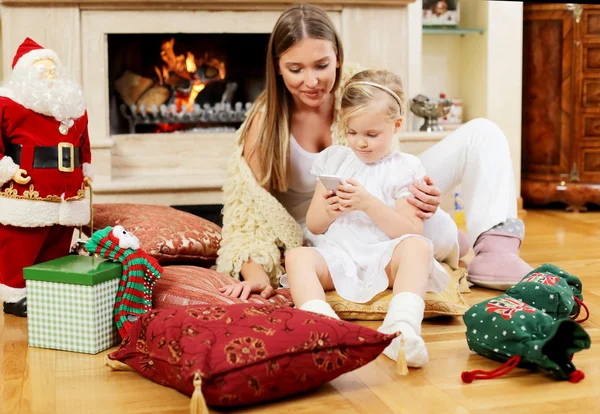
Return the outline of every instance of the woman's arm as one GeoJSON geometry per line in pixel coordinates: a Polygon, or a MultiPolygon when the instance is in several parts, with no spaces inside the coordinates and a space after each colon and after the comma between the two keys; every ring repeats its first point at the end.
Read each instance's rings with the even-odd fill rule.
{"type": "Polygon", "coordinates": [[[424,183],[418,182],[409,188],[409,191],[416,197],[407,199],[410,204],[418,208],[417,215],[422,219],[429,219],[434,215],[441,202],[441,192],[437,186],[433,182],[430,177],[426,176],[424,178],[424,183]]]}
{"type": "MultiPolygon", "coordinates": [[[[240,271],[241,282],[237,284],[228,286],[219,290],[226,295],[243,299],[247,299],[251,293],[260,293],[265,298],[272,296],[274,290],[271,286],[269,276],[262,265],[248,260],[242,264],[240,271]]],[[[252,121],[246,137],[245,138],[243,156],[258,182],[262,180],[261,165],[262,160],[259,151],[255,150],[255,145],[257,141],[263,115],[261,112],[257,112],[255,117],[252,121]]],[[[269,192],[268,185],[264,187],[269,192]]]]}
{"type": "Polygon", "coordinates": [[[340,206],[338,197],[331,191],[326,189],[322,183],[318,181],[309,209],[307,213],[306,222],[307,227],[310,232],[316,235],[325,233],[331,224],[342,213],[340,206]]]}
{"type": "Polygon", "coordinates": [[[241,269],[240,274],[244,280],[234,285],[230,285],[219,289],[221,293],[223,293],[228,296],[239,297],[242,299],[247,299],[251,293],[260,293],[263,298],[268,298],[272,296],[274,292],[274,290],[270,283],[270,279],[261,264],[254,263],[250,260],[243,263],[241,269]]]}

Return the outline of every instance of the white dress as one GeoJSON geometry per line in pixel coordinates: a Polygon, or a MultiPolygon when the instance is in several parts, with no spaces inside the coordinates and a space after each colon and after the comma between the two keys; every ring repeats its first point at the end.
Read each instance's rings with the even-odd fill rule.
{"type": "MultiPolygon", "coordinates": [[[[311,238],[312,244],[325,258],[337,293],[347,300],[359,303],[367,302],[379,293],[388,288],[388,280],[385,270],[391,259],[396,246],[403,240],[409,237],[423,237],[419,235],[408,234],[392,240],[362,211],[352,211],[339,216],[330,226],[324,235],[311,238]]],[[[346,179],[352,178],[361,184],[367,191],[381,200],[387,205],[394,208],[397,199],[413,196],[408,189],[410,185],[423,179],[425,170],[419,159],[415,156],[396,151],[376,163],[366,164],[359,160],[350,148],[341,146],[331,146],[319,154],[314,161],[311,173],[316,177],[322,174],[336,175],[346,179]]],[[[435,259],[432,253],[428,290],[439,292],[444,290],[449,280],[449,276],[435,259]]]]}

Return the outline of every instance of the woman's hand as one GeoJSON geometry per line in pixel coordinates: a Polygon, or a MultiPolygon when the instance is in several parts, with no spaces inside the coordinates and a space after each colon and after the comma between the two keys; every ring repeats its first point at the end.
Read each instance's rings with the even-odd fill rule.
{"type": "Polygon", "coordinates": [[[371,204],[371,203],[375,197],[367,191],[362,185],[355,180],[349,178],[347,181],[348,185],[338,187],[337,197],[339,198],[339,203],[343,212],[348,211],[365,211],[371,204]]]}
{"type": "Polygon", "coordinates": [[[268,280],[241,281],[235,284],[220,288],[219,289],[220,292],[227,296],[247,300],[251,293],[260,293],[261,297],[267,299],[274,294],[274,290],[268,280]]]}
{"type": "Polygon", "coordinates": [[[418,182],[409,187],[409,191],[416,197],[407,197],[408,202],[419,209],[417,216],[424,220],[432,217],[441,203],[441,192],[437,186],[433,182],[429,176],[425,176],[424,179],[425,183],[418,182]]]}
{"type": "Polygon", "coordinates": [[[326,206],[328,215],[334,220],[343,213],[341,207],[339,198],[333,191],[329,190],[323,195],[326,201],[326,206]]]}

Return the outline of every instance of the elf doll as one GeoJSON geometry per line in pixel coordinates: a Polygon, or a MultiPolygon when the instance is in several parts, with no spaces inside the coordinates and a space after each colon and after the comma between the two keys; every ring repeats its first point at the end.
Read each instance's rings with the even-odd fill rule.
{"type": "Polygon", "coordinates": [[[74,227],[87,224],[90,218],[90,207],[86,195],[86,187],[92,177],[90,144],[87,128],[88,121],[82,89],[77,84],[65,76],[60,60],[56,53],[27,38],[19,47],[12,63],[13,72],[10,79],[0,90],[0,297],[5,313],[21,316],[27,316],[26,291],[22,268],[68,255],[74,227]]]}

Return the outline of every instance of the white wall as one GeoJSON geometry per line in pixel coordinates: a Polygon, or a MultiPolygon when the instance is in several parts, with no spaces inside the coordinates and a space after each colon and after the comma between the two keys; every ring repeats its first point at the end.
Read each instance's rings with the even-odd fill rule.
{"type": "Polygon", "coordinates": [[[445,93],[448,98],[458,98],[462,97],[460,87],[461,59],[460,48],[461,50],[461,37],[457,36],[441,35],[423,35],[423,43],[422,58],[423,78],[422,93],[431,98],[438,98],[440,93],[445,93]]]}
{"type": "Polygon", "coordinates": [[[2,29],[1,16],[1,11],[2,9],[0,7],[0,83],[2,83],[3,75],[2,53],[2,32],[1,27],[2,29]]]}
{"type": "Polygon", "coordinates": [[[466,120],[484,117],[496,122],[504,132],[509,143],[517,190],[520,195],[521,136],[522,38],[522,3],[502,1],[461,0],[460,27],[486,29],[484,34],[452,35],[424,35],[422,42],[422,79],[421,92],[432,98],[438,97],[441,91],[449,97],[458,97],[463,99],[463,111],[466,120]]]}
{"type": "Polygon", "coordinates": [[[522,96],[522,43],[523,9],[521,2],[489,2],[488,9],[489,19],[487,35],[488,39],[488,57],[487,98],[488,118],[497,123],[504,132],[508,140],[514,169],[518,195],[520,192],[521,140],[522,96]]]}

